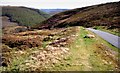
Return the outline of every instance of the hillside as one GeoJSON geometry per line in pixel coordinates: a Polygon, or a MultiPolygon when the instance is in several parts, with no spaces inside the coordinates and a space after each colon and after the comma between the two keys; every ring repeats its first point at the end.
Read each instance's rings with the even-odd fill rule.
{"type": "Polygon", "coordinates": [[[6,6],[2,6],[2,16],[6,16],[10,18],[9,20],[12,22],[17,22],[19,26],[20,25],[25,26],[29,26],[40,23],[41,22],[45,20],[50,17],[49,15],[37,9],[35,9],[24,7],[20,7],[6,6]]]}
{"type": "MultiPolygon", "coordinates": [[[[119,20],[118,20],[120,17],[119,12],[119,8],[120,2],[116,2],[114,3],[110,3],[92,6],[80,8],[75,9],[59,13],[55,15],[50,18],[49,19],[47,15],[36,9],[29,8],[23,7],[10,7],[4,8],[5,11],[4,16],[0,17],[2,20],[2,29],[0,34],[2,35],[1,39],[2,43],[0,46],[0,50],[2,50],[1,55],[1,61],[0,72],[21,73],[21,71],[29,72],[31,71],[36,73],[37,72],[42,72],[43,70],[43,73],[48,71],[50,73],[53,71],[59,71],[60,73],[63,71],[67,72],[68,71],[97,71],[95,72],[104,71],[113,71],[118,72],[120,71],[119,60],[120,56],[119,53],[120,49],[111,44],[103,39],[98,35],[85,28],[88,27],[93,27],[97,29],[101,27],[103,25],[108,28],[119,28],[119,20]],[[37,29],[33,29],[25,26],[30,26],[31,24],[33,28],[37,29]],[[43,20],[47,19],[48,20],[42,22],[41,18],[43,20]],[[19,22],[18,21],[22,21],[22,24],[19,22]],[[10,22],[12,21],[12,18],[14,22],[10,22]],[[20,25],[25,25],[23,26],[18,26],[20,25]],[[44,28],[48,28],[49,29],[44,29],[44,28]],[[73,26],[71,27],[68,26],[73,26]]],[[[114,41],[117,42],[115,38],[114,41]]],[[[109,36],[108,39],[110,39],[109,36]]]]}
{"type": "Polygon", "coordinates": [[[39,9],[42,11],[47,13],[51,15],[54,15],[61,12],[68,10],[69,9],[39,9]]]}
{"type": "Polygon", "coordinates": [[[120,26],[119,27],[120,20],[119,22],[120,16],[120,2],[112,2],[114,3],[109,3],[97,5],[91,6],[80,8],[75,9],[66,11],[64,12],[59,13],[53,16],[47,20],[42,23],[42,25],[38,25],[38,23],[35,27],[34,25],[34,28],[42,29],[40,28],[52,28],[56,27],[57,28],[61,27],[76,26],[92,27],[95,26],[107,26],[107,28],[119,28],[120,26]]]}

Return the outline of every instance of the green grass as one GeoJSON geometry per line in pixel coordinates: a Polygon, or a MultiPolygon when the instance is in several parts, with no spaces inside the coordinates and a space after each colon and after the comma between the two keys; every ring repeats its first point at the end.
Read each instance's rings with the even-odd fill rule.
{"type": "Polygon", "coordinates": [[[95,26],[94,29],[101,30],[112,34],[120,37],[120,34],[118,28],[114,29],[107,29],[106,27],[102,26],[95,26]]]}
{"type": "MultiPolygon", "coordinates": [[[[95,34],[91,32],[86,30],[82,27],[80,27],[80,29],[78,33],[75,33],[79,36],[75,38],[77,39],[70,45],[69,44],[70,51],[70,55],[68,56],[59,63],[54,65],[56,66],[50,69],[47,70],[63,70],[67,71],[65,70],[70,71],[68,70],[73,71],[104,71],[113,70],[115,69],[114,65],[115,67],[114,63],[113,65],[105,64],[103,62],[102,53],[99,54],[93,53],[96,52],[99,50],[95,44],[98,44],[103,43],[110,47],[110,48],[117,49],[119,49],[112,46],[108,43],[99,37],[97,36],[96,38],[88,39],[90,38],[85,38],[83,37],[87,34],[95,34]]],[[[106,58],[110,61],[112,62],[112,60],[106,57],[105,58],[106,58]]]]}
{"type": "Polygon", "coordinates": [[[43,43],[42,47],[45,48],[46,48],[46,47],[48,44],[48,42],[43,42],[43,43]]]}

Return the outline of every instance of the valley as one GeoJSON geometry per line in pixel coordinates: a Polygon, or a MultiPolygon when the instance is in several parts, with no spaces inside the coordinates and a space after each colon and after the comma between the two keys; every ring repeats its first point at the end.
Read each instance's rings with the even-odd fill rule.
{"type": "Polygon", "coordinates": [[[47,13],[52,16],[58,13],[69,10],[70,9],[39,9],[42,11],[47,13]]]}
{"type": "Polygon", "coordinates": [[[76,71],[114,71],[118,72],[120,71],[119,60],[120,56],[119,53],[120,49],[109,43],[109,41],[113,43],[119,42],[115,37],[114,41],[113,38],[110,39],[111,34],[113,34],[119,36],[119,23],[120,13],[119,15],[120,2],[113,2],[109,3],[79,8],[74,9],[61,12],[51,16],[47,13],[43,12],[40,10],[31,8],[23,7],[19,7],[3,6],[3,13],[0,17],[2,20],[2,31],[0,31],[2,44],[0,44],[0,50],[2,50],[1,54],[2,62],[1,61],[2,66],[0,68],[0,72],[7,71],[13,73],[13,72],[18,73],[22,71],[76,71]],[[99,35],[107,36],[102,33],[100,35],[94,31],[98,31],[100,30],[105,31],[104,34],[105,32],[112,33],[107,37],[107,41],[101,36],[99,35]],[[90,31],[91,29],[89,28],[93,28],[92,31],[90,31]]]}

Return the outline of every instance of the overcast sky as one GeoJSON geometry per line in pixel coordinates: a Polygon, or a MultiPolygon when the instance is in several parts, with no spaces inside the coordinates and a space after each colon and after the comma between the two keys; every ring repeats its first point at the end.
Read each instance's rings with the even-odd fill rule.
{"type": "Polygon", "coordinates": [[[115,2],[120,1],[120,0],[0,0],[0,6],[4,6],[2,5],[7,6],[5,5],[15,6],[23,6],[35,8],[42,9],[50,9],[55,8],[53,9],[58,8],[65,8],[70,9],[83,7],[92,5],[104,3],[111,2],[115,2]]]}

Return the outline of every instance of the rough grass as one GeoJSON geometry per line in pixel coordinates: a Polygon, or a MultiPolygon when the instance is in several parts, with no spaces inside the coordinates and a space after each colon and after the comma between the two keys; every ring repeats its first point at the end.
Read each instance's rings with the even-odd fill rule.
{"type": "MultiPolygon", "coordinates": [[[[37,70],[54,71],[91,71],[110,71],[114,70],[115,71],[119,70],[118,68],[118,64],[117,60],[118,56],[118,48],[116,48],[105,41],[93,33],[89,31],[82,27],[71,27],[62,29],[44,30],[40,30],[35,32],[33,31],[16,34],[16,36],[20,36],[23,37],[32,35],[37,36],[35,35],[46,36],[43,38],[50,37],[51,35],[52,39],[48,38],[44,41],[42,41],[42,46],[38,47],[29,48],[24,50],[18,50],[17,47],[13,48],[9,49],[13,51],[7,52],[5,53],[7,53],[12,57],[11,64],[10,63],[8,67],[4,67],[0,68],[3,69],[0,71],[13,71],[30,70],[37,70]],[[64,45],[64,46],[70,48],[69,53],[65,54],[62,58],[60,56],[58,57],[61,58],[57,63],[52,63],[52,60],[46,58],[46,60],[50,60],[49,63],[44,65],[44,63],[47,61],[43,61],[42,65],[38,66],[38,62],[42,62],[37,59],[39,61],[33,60],[31,58],[31,56],[36,56],[40,55],[39,52],[41,53],[47,49],[45,49],[50,43],[54,42],[55,43],[49,46],[55,46],[60,45],[61,41],[61,38],[67,38],[65,37],[69,37],[68,40],[67,40],[63,42],[62,40],[62,43],[67,43],[67,45],[64,45]],[[95,35],[95,38],[84,38],[87,34],[91,34],[95,35]],[[31,63],[28,63],[30,66],[25,65],[27,64],[26,60],[31,63]],[[55,40],[57,40],[60,42],[55,42],[55,40]],[[33,53],[34,51],[34,55],[33,53]]],[[[56,51],[54,51],[51,55],[52,57],[54,52],[58,52],[56,51]]],[[[49,52],[48,50],[48,54],[50,54],[49,52]]],[[[56,55],[55,57],[52,58],[56,58],[56,55]]],[[[61,46],[63,47],[63,45],[61,46]]]]}
{"type": "MultiPolygon", "coordinates": [[[[90,38],[83,38],[86,34],[91,33],[89,34],[94,34],[90,32],[81,27],[80,28],[78,31],[80,32],[76,33],[78,36],[74,42],[74,44],[73,42],[70,46],[69,44],[70,50],[70,55],[64,59],[58,64],[56,64],[54,68],[50,69],[51,70],[63,70],[67,71],[65,70],[70,71],[107,71],[118,70],[118,61],[117,64],[114,60],[113,61],[111,57],[108,57],[111,55],[109,55],[110,53],[111,52],[107,51],[109,56],[108,55],[107,57],[105,52],[104,54],[104,52],[106,48],[107,45],[108,46],[110,50],[111,48],[116,49],[118,48],[116,48],[112,46],[112,47],[102,39],[100,37],[96,36],[96,38],[88,39],[90,38]],[[105,47],[102,45],[100,44],[103,43],[106,45],[105,47]]],[[[113,57],[117,58],[115,59],[116,61],[118,57],[117,54],[113,54],[115,55],[113,57]]]]}
{"type": "MultiPolygon", "coordinates": [[[[40,47],[36,47],[34,48],[30,48],[23,51],[24,50],[15,50],[18,48],[11,48],[13,49],[9,52],[7,52],[11,57],[12,58],[10,64],[9,63],[8,67],[0,67],[0,71],[10,71],[12,73],[12,71],[18,72],[23,71],[28,71],[26,70],[30,68],[29,67],[25,65],[25,62],[28,58],[29,60],[30,55],[35,51],[40,51],[43,49],[40,47]]],[[[7,55],[6,59],[8,57],[7,55]]],[[[4,57],[5,57],[5,56],[4,55],[4,57]]]]}
{"type": "MultiPolygon", "coordinates": [[[[68,41],[65,39],[69,36],[73,35],[74,33],[71,33],[74,31],[75,32],[75,28],[73,27],[71,28],[60,29],[46,30],[42,30],[30,31],[18,33],[9,35],[10,34],[6,34],[2,36],[5,38],[2,38],[3,44],[3,48],[1,49],[5,52],[2,52],[3,56],[5,60],[6,61],[2,61],[6,63],[7,63],[8,66],[7,67],[3,67],[2,66],[1,71],[13,71],[30,70],[30,69],[34,70],[34,67],[32,67],[35,63],[36,64],[38,63],[34,60],[29,64],[34,64],[30,66],[27,66],[25,61],[28,60],[29,62],[32,60],[29,61],[29,60],[32,55],[33,57],[33,52],[34,52],[38,51],[36,52],[41,52],[46,50],[47,46],[51,44],[51,46],[57,46],[58,50],[61,47],[66,46],[65,44],[62,44],[62,46],[61,45],[61,43],[64,43],[68,41]],[[40,44],[41,42],[41,45],[39,46],[33,46],[32,45],[36,43],[38,40],[40,44]],[[27,42],[25,43],[30,42],[27,44],[18,44],[21,42],[27,42]],[[35,40],[37,41],[34,41],[37,36],[40,36],[35,40]],[[29,43],[32,46],[31,48],[30,46],[29,48],[29,43]],[[27,45],[22,47],[20,46],[25,45],[27,45]],[[26,40],[24,39],[30,39],[28,40],[24,41],[26,40]],[[13,45],[14,43],[14,46],[9,46],[12,45],[13,45]],[[57,43],[56,41],[57,39],[57,43]],[[28,46],[27,48],[26,46],[27,46],[28,46]],[[7,52],[7,56],[6,54],[7,52]],[[55,43],[52,43],[53,42],[55,43]],[[8,62],[9,61],[11,62],[8,62]],[[59,45],[59,47],[58,46],[59,45]]],[[[38,70],[42,70],[47,66],[41,66],[40,64],[40,69],[38,70]]],[[[54,50],[52,54],[50,53],[49,52],[48,50],[48,55],[49,53],[52,56],[53,53],[54,55],[54,50]]],[[[34,53],[37,55],[39,55],[39,53],[38,54],[34,53]]],[[[48,65],[50,64],[52,65],[50,62],[48,65]]],[[[35,69],[39,69],[37,68],[39,67],[35,68],[35,69]]],[[[44,65],[44,60],[43,63],[44,65]]],[[[54,58],[56,58],[55,56],[54,58]]]]}

